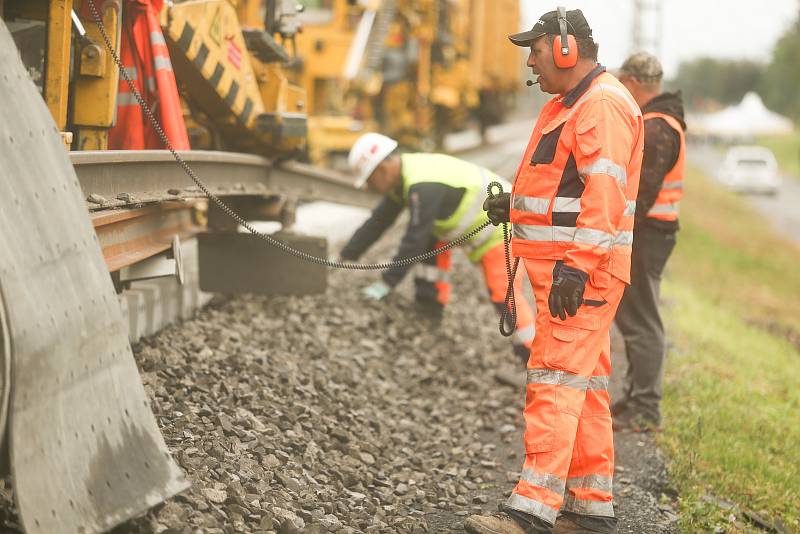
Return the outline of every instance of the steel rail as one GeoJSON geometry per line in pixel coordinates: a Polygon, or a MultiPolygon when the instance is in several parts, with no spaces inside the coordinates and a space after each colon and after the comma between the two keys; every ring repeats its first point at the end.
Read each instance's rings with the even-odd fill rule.
{"type": "Polygon", "coordinates": [[[204,229],[194,221],[193,211],[200,200],[188,200],[184,201],[167,201],[135,208],[126,208],[91,212],[90,217],[109,272],[113,272],[170,249],[173,236],[178,235],[182,241],[191,237],[204,229]]]}
{"type": "MultiPolygon", "coordinates": [[[[193,222],[191,213],[197,201],[206,198],[203,192],[189,180],[168,151],[156,150],[137,151],[93,151],[71,152],[70,156],[91,215],[92,222],[109,271],[113,272],[169,249],[173,233],[187,239],[203,229],[193,222]]],[[[256,155],[211,151],[182,151],[181,156],[193,166],[215,194],[221,196],[285,197],[294,201],[322,200],[364,207],[374,206],[377,196],[355,188],[346,177],[338,173],[295,162],[286,162],[276,166],[268,159],[256,155]]]]}
{"type": "MultiPolygon", "coordinates": [[[[254,155],[212,151],[180,151],[181,157],[188,162],[214,193],[220,196],[233,195],[282,195],[301,201],[323,200],[362,207],[373,207],[377,198],[374,194],[354,188],[349,180],[343,174],[295,162],[276,164],[265,158],[254,155]]],[[[70,156],[85,197],[90,200],[90,209],[119,207],[186,198],[199,198],[204,196],[185,174],[167,150],[144,150],[140,151],[95,151],[71,152],[70,156]]]]}

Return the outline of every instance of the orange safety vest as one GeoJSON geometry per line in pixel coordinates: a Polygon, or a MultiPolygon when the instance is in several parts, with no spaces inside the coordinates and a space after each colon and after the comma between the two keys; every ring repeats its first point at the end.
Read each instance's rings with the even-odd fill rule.
{"type": "MultiPolygon", "coordinates": [[[[176,81],[165,40],[158,19],[158,15],[163,6],[164,0],[126,0],[124,6],[125,10],[122,19],[120,57],[123,67],[152,111],[174,148],[180,150],[188,150],[190,146],[182,112],[176,81]]],[[[163,144],[139,105],[121,72],[118,87],[116,120],[109,133],[109,148],[134,150],[145,149],[164,149],[163,144]]]]}
{"type": "Polygon", "coordinates": [[[648,212],[647,217],[665,221],[677,221],[679,213],[679,202],[683,195],[683,186],[685,163],[685,137],[683,129],[677,119],[667,114],[656,112],[649,112],[644,115],[644,120],[659,118],[665,120],[670,127],[678,132],[680,140],[679,154],[676,163],[665,176],[660,190],[654,204],[648,212]]]}
{"type": "Polygon", "coordinates": [[[514,181],[511,210],[514,255],[526,258],[563,260],[565,265],[579,269],[593,276],[595,271],[606,272],[626,282],[630,282],[630,263],[635,209],[643,154],[643,118],[637,103],[618,80],[599,66],[567,95],[550,99],[540,114],[514,181]]]}

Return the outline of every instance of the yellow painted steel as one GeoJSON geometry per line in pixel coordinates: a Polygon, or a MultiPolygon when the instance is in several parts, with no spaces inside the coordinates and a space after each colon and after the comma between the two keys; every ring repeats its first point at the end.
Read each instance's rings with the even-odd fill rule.
{"type": "MultiPolygon", "coordinates": [[[[228,0],[195,0],[176,4],[167,8],[167,25],[165,29],[166,36],[179,46],[169,48],[174,61],[178,63],[176,55],[182,53],[194,67],[198,69],[202,77],[218,98],[210,104],[212,108],[222,108],[220,112],[231,112],[234,117],[228,117],[229,122],[241,117],[249,98],[253,111],[243,120],[245,128],[252,128],[256,116],[264,111],[254,70],[249,59],[247,49],[235,9],[228,0]]],[[[176,74],[179,78],[185,73],[176,66],[176,74]]],[[[195,86],[187,86],[186,90],[191,94],[195,86]]]]}
{"type": "MultiPolygon", "coordinates": [[[[108,132],[115,118],[116,103],[119,81],[119,70],[111,55],[105,48],[101,34],[97,24],[90,20],[85,20],[84,26],[91,42],[83,43],[79,51],[79,65],[75,78],[72,98],[73,102],[72,118],[77,131],[77,150],[104,150],[108,148],[108,132]]],[[[118,51],[120,47],[121,24],[121,4],[117,1],[106,1],[101,4],[101,15],[105,29],[118,51]]]]}
{"type": "Polygon", "coordinates": [[[336,144],[337,132],[330,125],[337,124],[349,132],[355,123],[374,124],[382,132],[396,138],[407,145],[430,149],[442,143],[444,134],[464,127],[471,116],[476,115],[486,125],[498,121],[520,87],[519,53],[506,37],[519,30],[519,0],[376,0],[366,5],[345,0],[332,0],[328,2],[304,2],[311,6],[304,18],[303,32],[296,39],[302,68],[297,81],[306,88],[312,125],[323,130],[309,132],[310,153],[315,160],[325,159],[324,152],[336,144]],[[345,63],[356,39],[358,23],[370,17],[373,22],[360,72],[353,79],[344,79],[345,63]],[[382,64],[400,63],[406,74],[398,79],[396,71],[390,80],[380,67],[368,66],[370,52],[378,49],[384,54],[382,64]],[[391,24],[380,27],[380,17],[389,7],[392,18],[391,24]],[[349,117],[354,120],[329,121],[321,119],[328,116],[349,117]],[[329,9],[311,8],[321,4],[329,9]]]}
{"type": "Polygon", "coordinates": [[[253,63],[257,78],[259,90],[265,107],[265,111],[279,113],[284,112],[301,113],[305,111],[305,92],[300,88],[291,84],[282,67],[276,63],[265,63],[254,59],[253,63]]]}
{"type": "Polygon", "coordinates": [[[304,87],[307,97],[309,115],[321,115],[342,106],[344,97],[342,79],[347,55],[353,40],[355,25],[363,10],[353,6],[348,0],[333,0],[333,9],[323,10],[309,8],[304,15],[303,31],[296,39],[297,53],[303,64],[303,71],[297,82],[304,87]]]}
{"type": "Polygon", "coordinates": [[[320,164],[329,164],[331,155],[336,154],[346,154],[355,142],[363,133],[363,125],[347,116],[339,116],[327,115],[309,117],[308,142],[310,160],[320,164]]]}
{"type": "MultiPolygon", "coordinates": [[[[264,31],[264,24],[261,15],[261,3],[256,0],[192,0],[167,6],[161,16],[182,95],[189,104],[186,108],[191,115],[186,121],[193,128],[203,127],[221,132],[226,147],[259,152],[279,152],[292,151],[306,142],[304,122],[301,135],[286,128],[287,114],[293,114],[292,119],[295,123],[304,121],[306,99],[302,89],[293,85],[286,75],[283,66],[275,61],[263,61],[249,49],[242,32],[243,28],[264,31]]],[[[196,148],[220,148],[209,146],[200,146],[196,148]]],[[[192,139],[204,138],[201,134],[192,139]]]]}
{"type": "Polygon", "coordinates": [[[468,34],[473,43],[470,52],[470,70],[476,77],[473,83],[481,90],[488,91],[516,92],[520,86],[521,78],[519,65],[520,59],[519,49],[507,40],[507,35],[517,31],[520,21],[520,0],[471,0],[471,20],[480,21],[479,29],[472,29],[468,34]]]}
{"type": "Polygon", "coordinates": [[[264,29],[264,23],[261,12],[262,2],[255,0],[227,0],[235,6],[238,20],[242,27],[264,29]]]}
{"type": "Polygon", "coordinates": [[[65,130],[67,119],[67,100],[69,77],[70,42],[71,36],[71,20],[72,0],[54,0],[49,3],[47,26],[47,60],[45,84],[45,100],[59,130],[65,130]]]}
{"type": "Polygon", "coordinates": [[[0,13],[3,17],[32,19],[45,22],[47,39],[45,50],[45,62],[43,96],[57,127],[62,133],[62,138],[69,149],[68,135],[63,135],[67,126],[67,112],[69,77],[71,33],[72,28],[71,13],[73,6],[73,0],[7,0],[0,3],[0,13]]]}

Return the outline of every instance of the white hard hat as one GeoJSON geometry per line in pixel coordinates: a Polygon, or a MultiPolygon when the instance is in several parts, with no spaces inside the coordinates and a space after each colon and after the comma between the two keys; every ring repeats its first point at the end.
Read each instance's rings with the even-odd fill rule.
{"type": "Polygon", "coordinates": [[[363,186],[369,177],[378,165],[396,149],[398,142],[386,136],[376,133],[369,132],[363,135],[355,142],[348,156],[348,162],[349,166],[354,172],[356,176],[355,187],[359,188],[363,186]]]}

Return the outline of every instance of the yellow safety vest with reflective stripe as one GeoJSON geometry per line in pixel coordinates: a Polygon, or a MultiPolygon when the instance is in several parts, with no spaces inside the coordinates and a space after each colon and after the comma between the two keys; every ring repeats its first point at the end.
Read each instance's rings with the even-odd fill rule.
{"type": "MultiPolygon", "coordinates": [[[[441,154],[411,153],[402,155],[403,201],[407,204],[410,187],[419,183],[438,183],[464,190],[460,203],[452,214],[444,219],[437,219],[433,226],[433,235],[441,241],[451,241],[467,233],[489,219],[482,207],[487,195],[487,187],[490,182],[497,181],[503,184],[504,191],[510,191],[511,185],[490,171],[476,165],[451,156],[441,154]]],[[[502,227],[489,226],[462,246],[471,262],[478,262],[487,251],[503,241],[502,227]]]]}
{"type": "Polygon", "coordinates": [[[678,159],[675,164],[665,176],[660,190],[654,204],[648,212],[646,217],[666,221],[677,221],[679,214],[679,203],[683,195],[683,186],[685,163],[685,138],[683,129],[677,119],[667,114],[655,112],[644,113],[644,120],[659,118],[664,120],[673,129],[679,134],[680,143],[678,159]]]}

